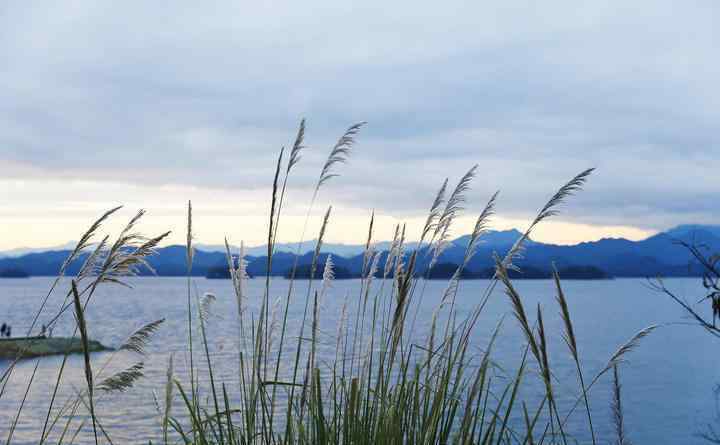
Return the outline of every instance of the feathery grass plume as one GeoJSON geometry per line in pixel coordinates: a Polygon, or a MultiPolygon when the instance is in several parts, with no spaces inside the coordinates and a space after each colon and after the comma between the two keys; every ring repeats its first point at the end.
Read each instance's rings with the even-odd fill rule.
{"type": "Polygon", "coordinates": [[[477,219],[470,237],[462,262],[454,272],[446,288],[441,301],[439,309],[443,307],[452,298],[456,295],[459,285],[459,281],[465,268],[474,255],[482,236],[487,232],[489,219],[495,214],[495,203],[499,192],[495,192],[491,197],[477,219]]]}
{"type": "MultiPolygon", "coordinates": [[[[121,205],[106,212],[92,224],[90,228],[81,236],[80,240],[70,254],[62,264],[57,276],[50,287],[50,289],[44,297],[39,308],[35,313],[25,335],[30,336],[46,306],[49,299],[65,272],[67,267],[90,245],[92,239],[101,226],[104,221],[121,208],[121,205]]],[[[10,377],[22,355],[24,351],[18,351],[12,363],[5,369],[0,377],[0,382],[2,385],[0,388],[0,398],[2,398],[7,384],[10,377]]],[[[71,291],[66,294],[66,297],[59,312],[54,315],[47,323],[47,327],[52,327],[64,312],[70,308],[73,303],[68,301],[72,295],[71,291]]],[[[102,252],[102,246],[98,246],[101,247],[94,252],[90,256],[94,258],[97,256],[97,252],[102,252]]],[[[81,266],[81,271],[87,271],[89,267],[87,262],[81,266]]],[[[82,277],[76,278],[76,282],[82,277]]]]}
{"type": "MultiPolygon", "coordinates": [[[[403,272],[405,265],[405,240],[406,226],[404,223],[400,233],[400,237],[396,248],[395,261],[395,277],[399,277],[399,273],[403,272]]],[[[400,282],[397,279],[396,282],[400,282]]]]}
{"type": "Polygon", "coordinates": [[[361,122],[350,126],[333,147],[322,169],[316,186],[315,193],[316,194],[322,185],[332,178],[339,175],[331,172],[335,165],[341,163],[345,163],[350,155],[351,149],[355,143],[355,137],[358,133],[361,127],[367,123],[365,122],[361,122]]]}
{"type": "Polygon", "coordinates": [[[375,278],[375,276],[379,270],[379,264],[381,257],[381,253],[376,251],[372,254],[372,259],[370,263],[370,267],[367,274],[366,275],[368,278],[369,282],[371,281],[374,276],[375,278]]]}
{"type": "Polygon", "coordinates": [[[245,284],[249,277],[247,270],[248,263],[245,252],[244,241],[241,241],[241,243],[239,255],[236,275],[238,282],[238,297],[242,299],[247,297],[245,290],[245,284]]]}
{"type": "Polygon", "coordinates": [[[113,244],[110,249],[110,254],[121,251],[126,248],[136,245],[144,240],[144,237],[135,231],[135,228],[139,222],[144,216],[146,212],[144,209],[140,209],[129,221],[122,230],[113,244]]]}
{"type": "Polygon", "coordinates": [[[205,323],[207,322],[211,314],[210,310],[211,306],[216,300],[216,296],[211,293],[207,292],[203,294],[200,300],[199,308],[199,312],[201,320],[205,323]]]}
{"type": "Polygon", "coordinates": [[[268,349],[272,348],[274,341],[275,335],[277,331],[279,323],[279,315],[281,299],[280,297],[277,297],[272,305],[271,312],[269,328],[269,332],[268,349]]]}
{"type": "Polygon", "coordinates": [[[155,275],[156,272],[146,259],[156,253],[156,249],[160,242],[168,236],[171,232],[168,231],[154,238],[146,239],[138,235],[133,235],[132,238],[128,237],[127,243],[117,246],[110,250],[107,260],[99,275],[102,282],[114,283],[130,287],[132,287],[120,279],[122,277],[137,276],[141,268],[145,268],[155,275]],[[142,244],[134,244],[137,242],[142,244]]]}
{"type": "Polygon", "coordinates": [[[379,255],[377,248],[375,243],[371,243],[364,252],[363,266],[361,272],[360,278],[365,279],[369,277],[375,258],[379,255]]]}
{"type": "MultiPolygon", "coordinates": [[[[118,206],[107,211],[96,220],[81,237],[73,250],[64,261],[60,268],[58,275],[51,286],[49,291],[45,296],[30,325],[27,331],[28,337],[35,327],[40,316],[44,310],[50,296],[64,274],[68,266],[90,245],[91,241],[104,222],[113,214],[122,208],[122,206],[118,206]]],[[[14,364],[11,364],[0,378],[0,382],[4,382],[14,368],[14,364]]],[[[103,249],[95,249],[97,251],[103,249]]],[[[81,269],[85,269],[84,265],[81,269]]],[[[1,398],[2,392],[0,393],[1,398]]]]}
{"type": "Polygon", "coordinates": [[[323,218],[321,227],[312,262],[311,267],[310,279],[309,283],[311,284],[314,278],[317,267],[317,262],[322,248],[324,237],[329,219],[332,210],[332,206],[329,206],[323,218]]]}
{"type": "Polygon", "coordinates": [[[617,350],[611,357],[606,366],[599,374],[599,376],[610,370],[614,366],[618,365],[624,361],[624,357],[638,346],[641,340],[647,336],[659,326],[655,325],[652,325],[643,329],[637,333],[617,350]]]}
{"type": "MultiPolygon", "coordinates": [[[[230,246],[227,237],[224,237],[224,243],[226,256],[226,260],[229,274],[232,282],[234,292],[237,297],[238,291],[238,285],[237,268],[235,258],[231,252],[230,246]]],[[[240,260],[238,257],[238,263],[240,260]]]]}
{"type": "Polygon", "coordinates": [[[114,392],[124,392],[131,388],[135,382],[135,381],[144,376],[143,370],[144,366],[144,362],[138,362],[128,368],[117,373],[101,381],[96,387],[96,389],[109,393],[114,392]]]}
{"type": "Polygon", "coordinates": [[[565,199],[581,190],[590,175],[594,170],[594,168],[590,168],[577,175],[559,189],[543,207],[523,234],[517,239],[504,258],[502,262],[506,268],[513,268],[513,260],[521,254],[525,242],[530,236],[533,230],[539,223],[548,218],[558,214],[557,207],[565,201],[565,199]]]}
{"type": "Polygon", "coordinates": [[[75,310],[76,322],[81,335],[81,341],[83,350],[85,375],[88,391],[88,397],[90,412],[92,420],[94,436],[96,445],[98,442],[96,420],[93,396],[94,392],[93,377],[89,354],[89,343],[87,331],[87,327],[84,315],[83,306],[81,302],[76,283],[73,279],[71,282],[71,290],[73,295],[75,310]]]}
{"type": "Polygon", "coordinates": [[[464,208],[463,205],[466,200],[465,194],[470,188],[470,184],[475,176],[478,167],[477,163],[464,175],[458,183],[448,199],[444,209],[437,219],[437,223],[431,241],[435,241],[431,248],[432,258],[428,267],[430,269],[434,266],[442,253],[450,244],[449,238],[450,234],[450,228],[454,220],[464,208]]]}
{"type": "Polygon", "coordinates": [[[245,289],[245,283],[248,278],[247,269],[247,261],[245,258],[245,253],[244,242],[241,241],[240,251],[236,263],[235,259],[231,253],[229,244],[227,238],[225,238],[226,256],[230,276],[232,280],[233,288],[237,301],[238,311],[238,315],[241,316],[243,312],[244,304],[243,300],[246,298],[245,289]]]}
{"type": "Polygon", "coordinates": [[[483,235],[487,233],[489,229],[489,221],[491,217],[495,215],[495,205],[500,191],[496,191],[491,197],[476,220],[468,245],[463,262],[463,267],[466,266],[469,261],[474,255],[476,253],[477,247],[483,235]]]}
{"type": "Polygon", "coordinates": [[[98,279],[96,284],[107,282],[126,285],[119,277],[136,275],[141,267],[145,267],[152,272],[154,271],[145,258],[154,254],[158,244],[169,235],[169,231],[154,238],[149,239],[134,231],[137,224],[146,212],[141,209],[125,226],[105,255],[103,263],[99,268],[97,272],[98,279]]]}
{"type": "Polygon", "coordinates": [[[302,118],[299,126],[295,141],[291,150],[290,156],[286,171],[287,175],[293,167],[295,165],[298,163],[301,157],[301,151],[305,148],[304,144],[305,128],[306,121],[305,118],[302,118]]]}
{"type": "Polygon", "coordinates": [[[62,264],[59,275],[63,275],[68,265],[81,253],[89,246],[92,239],[101,226],[103,222],[109,218],[113,214],[122,208],[122,206],[117,206],[107,211],[91,225],[89,229],[83,234],[73,250],[62,264]]]}
{"type": "MultiPolygon", "coordinates": [[[[290,157],[281,186],[279,199],[276,207],[275,203],[277,195],[279,174],[285,147],[281,148],[280,154],[277,165],[277,168],[273,185],[272,202],[270,220],[270,229],[268,235],[268,242],[269,250],[268,257],[270,258],[273,252],[277,236],[280,219],[280,215],[282,211],[289,177],[292,169],[300,160],[301,156],[301,151],[306,147],[303,145],[305,132],[305,120],[304,117],[301,121],[296,137],[291,150],[290,157]]],[[[305,232],[309,218],[317,193],[317,188],[314,193],[312,202],[307,212],[300,242],[298,244],[298,250],[304,239],[305,232]]],[[[292,275],[294,275],[294,269],[298,266],[294,266],[292,275]]]]}
{"type": "MultiPolygon", "coordinates": [[[[312,281],[314,279],[317,268],[317,264],[324,240],[324,236],[326,232],[327,226],[331,212],[333,206],[329,206],[324,216],[312,261],[310,274],[308,291],[311,291],[312,281]]],[[[334,277],[334,273],[332,271],[332,261],[329,255],[328,257],[329,263],[326,261],[322,284],[324,291],[330,283],[329,280],[334,277]]],[[[317,325],[317,313],[315,311],[313,324],[317,325]]],[[[317,306],[318,295],[316,291],[315,296],[315,305],[317,306]]]]}
{"type": "Polygon", "coordinates": [[[429,232],[434,230],[437,226],[437,222],[441,214],[441,207],[444,201],[448,183],[448,178],[445,179],[435,198],[431,207],[421,235],[421,243],[425,238],[429,232]]]}
{"type": "Polygon", "coordinates": [[[334,265],[332,259],[332,255],[328,254],[325,264],[323,272],[322,285],[321,284],[320,302],[322,302],[324,296],[331,286],[333,281],[335,277],[334,270],[334,265]]]}
{"type": "MultiPolygon", "coordinates": [[[[104,282],[113,282],[123,284],[118,277],[124,273],[136,271],[134,264],[142,264],[145,256],[153,253],[153,246],[168,234],[149,240],[134,232],[134,227],[143,215],[144,211],[139,211],[122,230],[117,239],[109,249],[105,250],[108,237],[104,238],[81,267],[79,274],[72,282],[72,286],[60,310],[46,325],[52,326],[61,315],[85,295],[85,301],[81,304],[81,308],[84,312],[98,285],[104,282]],[[97,274],[95,280],[80,292],[77,287],[78,280],[83,279],[92,274],[97,274]],[[71,296],[73,301],[69,303],[67,301],[71,296]]],[[[64,358],[58,375],[45,422],[43,436],[44,436],[64,369],[65,360],[64,358]]],[[[96,422],[98,418],[93,418],[93,432],[97,434],[96,422]]],[[[78,323],[74,332],[76,332],[82,327],[83,323],[78,323]]],[[[87,367],[91,363],[87,359],[87,367]]],[[[89,379],[92,381],[92,374],[89,379]]],[[[78,318],[76,309],[76,319],[78,318]]]]}
{"type": "Polygon", "coordinates": [[[272,187],[271,202],[269,220],[269,227],[267,241],[267,277],[271,273],[271,269],[273,249],[273,242],[276,231],[276,227],[279,209],[278,193],[280,173],[283,160],[285,147],[282,147],[279,154],[276,166],[272,187]]]}
{"type": "MultiPolygon", "coordinates": [[[[436,311],[440,311],[443,307],[449,303],[458,290],[460,278],[462,273],[462,268],[458,266],[451,277],[445,290],[436,311]]],[[[436,317],[434,313],[433,319],[436,317]]]]}
{"type": "Polygon", "coordinates": [[[76,277],[78,284],[91,276],[97,275],[102,266],[105,256],[107,253],[107,244],[109,239],[109,235],[106,235],[95,247],[85,260],[76,277]]]}
{"type": "MultiPolygon", "coordinates": [[[[301,151],[306,147],[303,145],[305,132],[305,119],[303,118],[300,123],[299,129],[292,147],[288,163],[282,183],[279,200],[275,211],[274,209],[275,221],[274,226],[271,227],[271,241],[268,243],[274,246],[276,241],[280,219],[280,215],[282,211],[289,177],[292,169],[300,160],[301,156],[301,151]]],[[[278,169],[274,186],[276,190],[280,164],[278,162],[278,169]]],[[[281,160],[284,149],[283,147],[280,154],[281,160]]],[[[275,195],[275,190],[273,194],[275,195]]]]}
{"type": "Polygon", "coordinates": [[[366,273],[368,265],[372,258],[372,254],[373,254],[375,250],[375,246],[372,242],[373,232],[374,227],[375,213],[373,209],[371,216],[368,230],[368,234],[366,243],[363,255],[362,274],[363,277],[366,273]]]}
{"type": "Polygon", "coordinates": [[[159,328],[165,320],[164,318],[162,319],[156,320],[145,325],[136,331],[120,346],[119,350],[125,350],[132,351],[143,356],[145,353],[145,348],[149,342],[152,336],[159,328]]]}
{"type": "Polygon", "coordinates": [[[395,264],[394,283],[396,287],[396,292],[395,297],[396,305],[391,324],[391,331],[394,332],[393,339],[393,349],[397,346],[401,338],[404,327],[405,314],[413,276],[412,270],[406,270],[404,260],[405,253],[404,248],[406,226],[404,224],[403,227],[397,249],[395,264]]]}
{"type": "Polygon", "coordinates": [[[166,373],[165,396],[162,424],[163,432],[163,437],[165,445],[168,445],[168,429],[171,416],[173,395],[173,377],[174,373],[173,362],[173,354],[171,353],[168,360],[168,365],[166,373]]]}
{"type": "Polygon", "coordinates": [[[563,338],[569,349],[576,367],[586,410],[587,417],[593,445],[595,445],[596,441],[589,402],[584,377],[580,363],[578,348],[573,326],[565,296],[561,286],[559,274],[553,263],[553,276],[556,287],[556,299],[561,310],[561,316],[565,328],[565,332],[563,338]]]}
{"type": "Polygon", "coordinates": [[[619,379],[617,364],[613,364],[613,391],[611,404],[611,408],[613,416],[613,420],[616,436],[615,445],[631,445],[631,442],[627,438],[625,434],[624,420],[624,416],[621,399],[621,385],[619,379]]]}
{"type": "Polygon", "coordinates": [[[387,278],[389,274],[392,269],[392,265],[398,252],[397,251],[400,241],[399,237],[400,233],[400,227],[398,223],[395,227],[394,235],[386,258],[383,274],[383,278],[387,278]]]}

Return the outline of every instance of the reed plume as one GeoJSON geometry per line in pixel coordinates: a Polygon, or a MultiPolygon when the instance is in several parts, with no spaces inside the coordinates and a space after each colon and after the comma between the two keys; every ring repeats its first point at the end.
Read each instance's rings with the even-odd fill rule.
{"type": "Polygon", "coordinates": [[[301,151],[305,148],[304,144],[303,146],[305,134],[305,127],[306,121],[304,117],[300,123],[296,137],[291,150],[286,172],[287,175],[291,170],[300,160],[301,156],[301,151]]]}
{"type": "Polygon", "coordinates": [[[525,243],[536,226],[546,219],[556,215],[560,212],[557,207],[563,203],[566,199],[582,189],[590,175],[594,170],[594,168],[590,168],[577,175],[561,187],[542,208],[526,230],[516,241],[507,253],[502,262],[506,268],[513,268],[513,260],[521,255],[525,243]]]}
{"type": "Polygon", "coordinates": [[[110,393],[113,392],[125,392],[131,388],[137,380],[144,376],[143,370],[144,366],[144,362],[138,362],[128,368],[117,373],[101,381],[96,387],[99,390],[110,393]]]}
{"type": "Polygon", "coordinates": [[[428,213],[428,215],[421,234],[421,243],[431,231],[434,231],[437,227],[441,212],[441,208],[444,202],[448,183],[448,178],[445,178],[444,182],[437,193],[428,213]]]}
{"type": "MultiPolygon", "coordinates": [[[[442,212],[437,216],[437,220],[431,241],[435,243],[431,247],[432,257],[429,268],[432,268],[441,254],[449,245],[450,228],[454,220],[464,208],[464,204],[466,200],[465,194],[469,191],[470,185],[476,174],[478,166],[477,164],[468,170],[458,183],[448,199],[442,212]]],[[[432,217],[433,209],[438,202],[438,198],[442,198],[441,193],[444,193],[445,183],[438,194],[432,208],[430,217],[432,217]]]]}
{"type": "Polygon", "coordinates": [[[339,175],[332,172],[334,167],[338,164],[346,162],[351,153],[351,150],[355,143],[355,138],[361,128],[367,122],[361,122],[350,126],[333,147],[326,161],[322,168],[315,190],[316,195],[321,186],[334,177],[339,175]]]}
{"type": "Polygon", "coordinates": [[[145,325],[136,331],[120,346],[119,350],[125,350],[132,351],[143,356],[145,353],[145,348],[149,342],[152,336],[160,327],[165,320],[164,318],[162,319],[156,320],[145,325]]]}

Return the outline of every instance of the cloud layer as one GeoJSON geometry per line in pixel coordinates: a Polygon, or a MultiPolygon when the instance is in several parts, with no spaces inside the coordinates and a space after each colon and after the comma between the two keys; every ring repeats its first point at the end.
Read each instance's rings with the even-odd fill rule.
{"type": "MultiPolygon", "coordinates": [[[[527,218],[560,183],[589,166],[599,167],[586,192],[573,202],[563,219],[576,223],[656,230],[681,222],[715,222],[719,214],[713,200],[720,190],[716,166],[720,156],[720,138],[715,128],[720,116],[720,62],[716,59],[720,12],[713,0],[681,5],[669,1],[605,2],[589,5],[578,2],[364,2],[356,4],[337,2],[112,2],[78,1],[33,6],[20,1],[4,3],[0,12],[0,163],[5,184],[0,213],[20,219],[23,209],[84,201],[69,184],[84,181],[133,194],[179,187],[227,197],[227,201],[213,203],[230,213],[238,202],[254,199],[266,192],[279,146],[291,143],[299,118],[308,117],[307,150],[293,184],[304,198],[330,146],[349,124],[362,120],[370,121],[342,178],[326,190],[326,198],[358,212],[373,208],[396,217],[419,218],[445,176],[457,178],[475,162],[481,166],[472,194],[470,210],[478,209],[493,190],[502,189],[500,212],[507,219],[527,218]],[[57,184],[53,200],[42,198],[46,180],[57,184]],[[9,181],[23,181],[24,187],[9,189],[9,181]]],[[[141,200],[150,207],[165,205],[154,191],[141,200]]],[[[102,202],[102,193],[95,189],[91,203],[102,202]]],[[[258,203],[252,217],[266,207],[258,203]]]]}

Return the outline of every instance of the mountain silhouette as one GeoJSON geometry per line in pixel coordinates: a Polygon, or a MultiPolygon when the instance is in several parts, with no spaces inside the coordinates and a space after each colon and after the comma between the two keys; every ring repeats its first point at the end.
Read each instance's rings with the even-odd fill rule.
{"type": "MultiPolygon", "coordinates": [[[[693,243],[708,254],[720,252],[720,226],[698,225],[681,225],[639,241],[633,241],[621,238],[608,238],[571,245],[558,245],[528,240],[523,256],[514,263],[526,272],[519,274],[518,278],[547,276],[554,266],[575,278],[673,276],[699,276],[702,270],[680,242],[693,243]]],[[[494,265],[494,255],[503,256],[521,234],[518,230],[488,231],[477,246],[476,252],[463,271],[463,278],[481,278],[489,276],[494,265]]],[[[0,255],[0,270],[21,270],[32,276],[55,276],[71,250],[64,249],[30,253],[11,257],[0,255]]],[[[362,273],[364,262],[364,245],[343,245],[339,252],[323,249],[317,261],[317,269],[322,271],[328,255],[332,254],[333,263],[344,277],[357,277],[362,273]]],[[[308,277],[314,254],[314,242],[303,243],[304,252],[298,256],[289,250],[291,245],[284,245],[273,254],[271,276],[286,276],[296,263],[308,277]]],[[[185,276],[187,272],[185,246],[175,245],[158,249],[157,255],[149,258],[149,264],[159,276],[185,276]]],[[[221,270],[227,268],[226,252],[206,247],[196,249],[191,272],[193,276],[225,277],[221,270]]],[[[463,260],[470,237],[466,235],[453,239],[436,260],[437,271],[430,271],[429,278],[449,277],[463,260]]],[[[246,255],[248,275],[255,277],[264,276],[267,272],[266,248],[259,246],[250,250],[254,254],[246,255]]],[[[418,251],[416,267],[418,275],[426,276],[432,255],[426,245],[418,251]]],[[[76,273],[86,256],[82,255],[67,268],[67,276],[76,273]]],[[[382,250],[378,263],[378,276],[383,274],[388,250],[382,250]]],[[[407,246],[406,257],[418,246],[414,243],[407,246]]],[[[379,250],[389,248],[389,242],[377,243],[379,250]]],[[[151,270],[143,270],[140,275],[153,275],[151,270]]]]}

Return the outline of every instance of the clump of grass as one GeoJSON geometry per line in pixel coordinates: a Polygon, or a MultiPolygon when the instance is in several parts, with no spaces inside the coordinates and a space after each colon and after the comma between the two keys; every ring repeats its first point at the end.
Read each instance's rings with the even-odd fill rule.
{"type": "MultiPolygon", "coordinates": [[[[406,227],[398,224],[389,252],[383,254],[374,247],[374,212],[370,219],[357,298],[346,296],[334,339],[334,356],[327,363],[318,359],[322,302],[332,290],[333,263],[329,255],[322,265],[320,255],[325,234],[331,222],[331,207],[324,213],[312,258],[310,278],[302,294],[294,293],[297,259],[291,271],[287,294],[271,295],[273,257],[289,180],[305,150],[306,121],[302,119],[286,164],[282,150],[275,165],[267,231],[267,270],[257,311],[249,310],[243,247],[235,257],[226,241],[227,262],[237,306],[238,344],[237,379],[221,382],[216,375],[207,337],[210,307],[215,297],[206,293],[201,299],[191,280],[194,253],[192,204],[188,202],[186,247],[187,279],[187,349],[189,383],[178,380],[172,356],[168,362],[162,402],[157,402],[160,420],[158,436],[163,443],[208,444],[451,444],[567,444],[576,440],[567,432],[567,420],[582,404],[593,444],[597,439],[590,408],[591,390],[604,373],[615,368],[653,327],[641,331],[609,358],[607,365],[586,384],[581,355],[560,277],[555,272],[556,299],[564,325],[564,341],[577,370],[579,389],[574,405],[560,405],[549,350],[553,338],[546,329],[541,306],[529,311],[508,273],[535,227],[557,213],[561,203],[584,186],[593,169],[585,171],[558,188],[505,256],[496,255],[496,273],[469,313],[462,313],[455,307],[462,269],[473,258],[494,214],[498,194],[494,192],[478,215],[462,263],[441,296],[428,332],[414,332],[415,319],[406,315],[421,304],[426,290],[419,265],[427,254],[431,269],[446,246],[455,220],[465,210],[467,193],[478,170],[476,165],[463,175],[447,197],[448,179],[444,181],[433,200],[416,249],[408,249],[406,227]],[[502,328],[499,322],[484,351],[473,348],[478,322],[497,285],[501,285],[525,340],[520,364],[516,372],[500,374],[493,358],[493,345],[502,328]],[[521,388],[536,377],[544,391],[540,401],[520,400],[521,388]],[[296,332],[291,332],[290,301],[297,297],[304,310],[296,332]],[[322,283],[313,281],[318,266],[324,270],[322,283]],[[210,380],[203,388],[198,378],[203,371],[210,380]],[[172,409],[174,399],[182,400],[183,410],[172,409]],[[280,372],[283,361],[290,370],[280,372]],[[233,387],[239,394],[229,397],[233,387]]],[[[149,265],[146,259],[167,234],[147,239],[136,233],[135,227],[144,214],[139,211],[112,244],[104,237],[90,255],[60,307],[60,314],[74,305],[80,337],[87,342],[89,326],[83,315],[98,285],[127,284],[123,278],[149,265]]],[[[102,394],[129,390],[143,374],[143,361],[107,378],[92,369],[87,348],[85,354],[86,389],[57,409],[53,408],[66,361],[62,362],[39,443],[46,441],[51,431],[61,428],[60,441],[76,437],[88,417],[81,417],[83,407],[88,412],[95,440],[112,442],[94,408],[102,394]],[[81,418],[80,425],[72,433],[71,421],[81,418]]],[[[315,183],[298,249],[302,245],[318,194],[329,180],[339,175],[337,167],[346,162],[364,123],[351,125],[331,149],[315,183]]],[[[135,331],[121,349],[141,355],[151,334],[161,325],[160,319],[135,331]]],[[[76,251],[86,250],[99,227],[117,208],[103,215],[83,237],[76,251]]],[[[37,318],[47,305],[44,299],[37,318]]]]}

